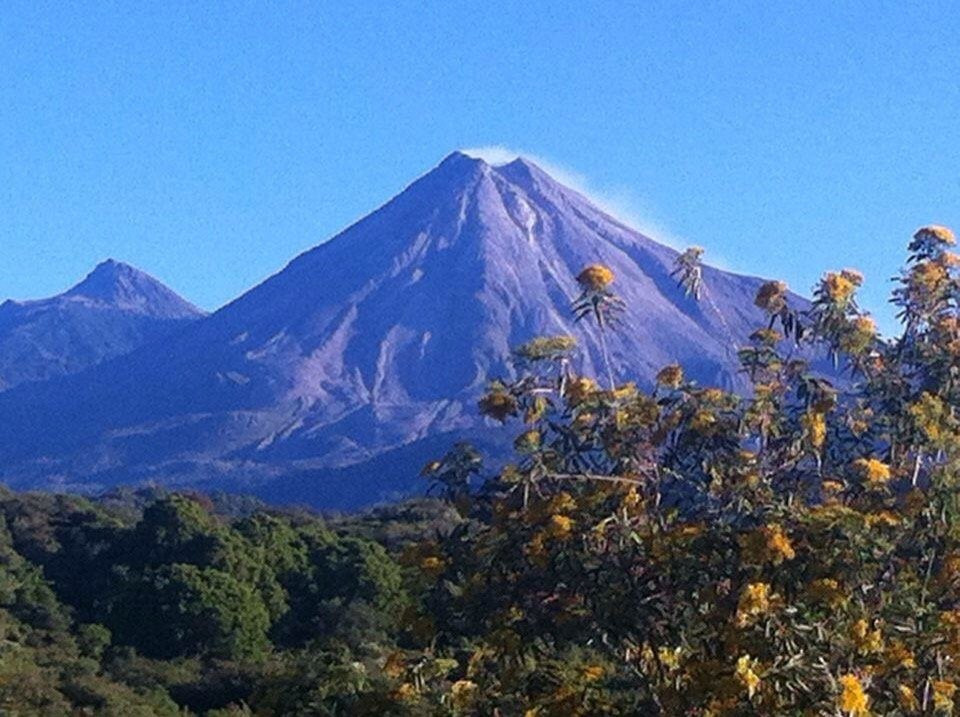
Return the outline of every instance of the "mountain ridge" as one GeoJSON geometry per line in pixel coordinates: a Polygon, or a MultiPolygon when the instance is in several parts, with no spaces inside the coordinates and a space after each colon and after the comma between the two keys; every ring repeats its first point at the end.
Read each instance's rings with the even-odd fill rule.
{"type": "MultiPolygon", "coordinates": [[[[362,466],[396,452],[419,460],[417,446],[468,435],[483,441],[492,436],[474,406],[489,379],[513,374],[511,348],[536,335],[570,333],[581,342],[574,366],[579,373],[598,375],[601,359],[596,327],[571,321],[570,304],[579,292],[575,277],[584,265],[600,261],[614,269],[616,290],[628,304],[619,328],[608,337],[614,372],[648,386],[661,366],[679,360],[699,382],[733,389],[744,385],[736,361],[736,347],[765,317],[751,302],[762,280],[704,267],[707,301],[696,302],[676,286],[672,273],[677,253],[605,213],[526,159],[495,166],[456,151],[375,211],[290,261],[283,269],[212,314],[176,333],[161,347],[137,350],[81,375],[0,396],[0,420],[23,426],[22,435],[0,440],[0,476],[24,486],[68,485],[93,490],[126,480],[229,487],[282,495],[284,477],[302,476],[306,484],[332,480],[342,483],[336,506],[372,502],[409,482],[406,477],[363,484],[362,466]]],[[[337,490],[324,483],[323,494],[336,496],[337,490]]]]}
{"type": "Polygon", "coordinates": [[[144,344],[162,337],[205,314],[149,275],[127,264],[108,259],[95,267],[84,279],[65,291],[49,298],[20,301],[8,300],[0,304],[0,391],[28,382],[39,381],[79,372],[102,362],[124,354],[144,344]]]}

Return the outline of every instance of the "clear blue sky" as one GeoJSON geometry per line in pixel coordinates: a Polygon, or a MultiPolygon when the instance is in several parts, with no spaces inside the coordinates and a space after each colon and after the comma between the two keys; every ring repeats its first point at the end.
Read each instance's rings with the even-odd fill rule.
{"type": "Polygon", "coordinates": [[[675,242],[701,244],[728,268],[780,278],[806,292],[824,268],[858,266],[868,277],[867,304],[891,327],[885,296],[912,230],[926,222],[960,225],[960,13],[952,3],[756,2],[250,2],[76,3],[6,0],[0,14],[0,297],[29,298],[53,294],[78,280],[97,261],[112,256],[150,271],[205,308],[216,308],[390,197],[454,148],[499,145],[525,150],[581,175],[590,186],[675,242]]]}

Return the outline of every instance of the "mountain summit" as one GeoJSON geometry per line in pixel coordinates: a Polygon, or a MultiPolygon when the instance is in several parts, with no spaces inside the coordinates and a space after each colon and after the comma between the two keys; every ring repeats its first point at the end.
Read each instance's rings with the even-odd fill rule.
{"type": "Polygon", "coordinates": [[[330,506],[357,505],[410,489],[412,469],[463,435],[485,440],[492,435],[476,412],[476,401],[490,379],[513,372],[510,349],[536,335],[574,334],[581,347],[575,370],[597,376],[601,352],[594,326],[572,322],[570,305],[579,292],[574,276],[587,264],[599,262],[611,267],[627,310],[608,344],[617,375],[649,384],[661,366],[679,360],[700,383],[733,387],[738,386],[736,348],[764,318],[751,302],[762,280],[704,268],[708,297],[699,303],[684,295],[670,275],[678,253],[613,218],[524,158],[496,166],[456,151],[386,204],[332,239],[297,257],[283,270],[217,312],[185,328],[160,345],[139,350],[83,375],[0,396],[0,424],[15,427],[0,439],[0,460],[7,478],[21,485],[61,484],[96,489],[115,482],[146,479],[250,490],[272,497],[297,499],[330,506]]]}
{"type": "Polygon", "coordinates": [[[9,300],[0,305],[0,391],[22,383],[71,374],[128,352],[204,315],[200,311],[155,279],[127,264],[107,260],[99,265],[80,283],[63,293],[47,299],[17,302],[9,300]]]}
{"type": "Polygon", "coordinates": [[[131,265],[108,258],[99,264],[79,283],[58,297],[68,299],[86,299],[124,311],[165,319],[197,318],[203,313],[159,281],[131,265]]]}

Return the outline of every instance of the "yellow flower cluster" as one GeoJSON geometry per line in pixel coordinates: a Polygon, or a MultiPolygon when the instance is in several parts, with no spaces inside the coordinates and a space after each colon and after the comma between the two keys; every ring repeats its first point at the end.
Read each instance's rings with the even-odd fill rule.
{"type": "Polygon", "coordinates": [[[594,264],[588,266],[580,272],[576,279],[582,288],[587,291],[601,291],[605,289],[614,281],[615,277],[612,271],[607,266],[600,264],[594,264]]]}
{"type": "Polygon", "coordinates": [[[806,413],[801,419],[803,428],[808,442],[814,451],[819,451],[824,444],[826,437],[827,429],[825,417],[823,413],[810,411],[806,413]]]}
{"type": "Polygon", "coordinates": [[[909,406],[908,410],[918,429],[933,443],[937,443],[944,437],[946,425],[950,419],[950,411],[940,398],[928,392],[924,392],[916,403],[909,406]]]}
{"type": "Polygon", "coordinates": [[[769,328],[762,328],[755,331],[750,335],[750,339],[756,343],[761,345],[773,347],[780,341],[783,339],[783,335],[775,329],[769,328]]]}
{"type": "Polygon", "coordinates": [[[840,711],[853,717],[866,717],[869,713],[869,698],[865,692],[858,678],[852,674],[845,674],[838,679],[842,690],[836,703],[840,711]]]}
{"type": "Polygon", "coordinates": [[[572,531],[575,521],[569,517],[564,515],[556,514],[550,517],[547,528],[547,534],[553,538],[563,539],[568,537],[572,531]]]}
{"type": "Polygon", "coordinates": [[[770,524],[741,537],[740,541],[742,552],[742,559],[747,562],[757,564],[770,563],[778,565],[785,561],[794,559],[795,551],[789,538],[779,524],[770,524]]]}
{"type": "Polygon", "coordinates": [[[597,665],[588,665],[582,669],[582,675],[585,681],[590,682],[594,682],[599,680],[605,675],[605,670],[603,666],[597,665]]]}
{"type": "Polygon", "coordinates": [[[920,703],[913,689],[907,685],[898,685],[898,703],[903,710],[909,713],[920,711],[920,703]]]}
{"type": "Polygon", "coordinates": [[[857,286],[851,279],[849,274],[830,272],[824,276],[821,282],[821,290],[830,300],[837,304],[844,305],[852,298],[857,286]]]}
{"type": "Polygon", "coordinates": [[[445,561],[438,557],[434,556],[428,556],[423,559],[420,564],[420,571],[429,576],[434,577],[442,573],[446,566],[445,561]]]}
{"type": "Polygon", "coordinates": [[[771,604],[770,584],[762,582],[757,582],[746,585],[741,593],[739,598],[735,620],[738,627],[744,627],[752,623],[754,619],[769,612],[771,604]]]}
{"type": "Polygon", "coordinates": [[[842,589],[839,582],[832,578],[820,578],[811,582],[807,592],[813,600],[822,603],[831,608],[835,608],[840,607],[846,603],[848,599],[846,594],[842,589]]]}
{"type": "Polygon", "coordinates": [[[517,437],[514,443],[515,449],[520,453],[534,453],[541,447],[541,434],[539,430],[531,429],[524,432],[517,437]]]}
{"type": "Polygon", "coordinates": [[[587,400],[597,392],[598,386],[594,380],[586,377],[575,377],[566,382],[565,389],[565,395],[571,406],[575,406],[587,400]]]}
{"type": "Polygon", "coordinates": [[[749,655],[743,655],[738,658],[735,670],[735,675],[738,681],[744,688],[747,692],[749,698],[753,697],[761,681],[761,679],[756,671],[757,665],[756,661],[751,659],[749,655]]]}
{"type": "Polygon", "coordinates": [[[875,321],[867,316],[861,316],[849,322],[840,337],[839,344],[841,349],[845,352],[852,355],[859,355],[871,348],[876,337],[877,329],[875,321]]]}
{"type": "Polygon", "coordinates": [[[529,361],[536,361],[550,359],[559,357],[575,348],[577,343],[574,337],[566,335],[558,336],[544,336],[535,338],[516,349],[515,354],[529,361]]]}
{"type": "Polygon", "coordinates": [[[683,369],[677,364],[671,364],[661,369],[656,376],[657,383],[667,388],[676,389],[682,385],[684,378],[683,369]]]}
{"type": "Polygon", "coordinates": [[[864,458],[860,458],[853,462],[853,468],[856,474],[870,487],[882,487],[891,479],[891,471],[889,466],[885,463],[873,458],[868,459],[864,458]]]}
{"type": "Polygon", "coordinates": [[[451,699],[453,706],[459,709],[463,709],[469,706],[474,700],[478,691],[478,685],[470,680],[462,679],[455,682],[451,685],[451,699]]]}
{"type": "Polygon", "coordinates": [[[933,705],[935,710],[942,713],[952,714],[955,706],[954,697],[958,687],[952,682],[941,680],[936,680],[932,682],[933,692],[933,705]]]}
{"type": "Polygon", "coordinates": [[[914,235],[914,239],[925,239],[932,240],[945,245],[953,245],[957,242],[954,233],[950,228],[940,225],[928,225],[917,230],[914,235]]]}
{"type": "Polygon", "coordinates": [[[858,651],[861,655],[867,655],[882,652],[884,647],[882,632],[880,628],[871,628],[866,619],[860,619],[855,622],[851,629],[851,638],[858,651]]]}
{"type": "Polygon", "coordinates": [[[916,669],[916,661],[913,652],[902,642],[898,640],[892,640],[884,654],[884,668],[887,670],[894,670],[898,669],[911,670],[916,669]]]}
{"type": "Polygon", "coordinates": [[[942,289],[948,278],[946,269],[939,263],[932,261],[924,261],[915,265],[908,276],[908,283],[916,299],[922,302],[928,300],[942,289]]]}

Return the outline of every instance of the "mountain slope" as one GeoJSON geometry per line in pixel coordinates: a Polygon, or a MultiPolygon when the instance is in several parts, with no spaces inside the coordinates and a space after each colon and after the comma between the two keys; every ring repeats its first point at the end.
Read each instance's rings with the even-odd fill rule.
{"type": "Polygon", "coordinates": [[[164,336],[204,314],[153,278],[126,264],[109,260],[100,264],[81,282],[62,294],[46,299],[20,302],[9,300],[0,305],[0,391],[22,383],[75,373],[114,357],[127,353],[148,342],[164,336]]]}
{"type": "Polygon", "coordinates": [[[511,373],[510,348],[538,334],[572,333],[582,346],[576,369],[598,375],[599,351],[594,327],[570,321],[570,304],[578,292],[574,277],[585,264],[599,261],[611,267],[628,308],[609,346],[617,374],[649,383],[659,367],[677,360],[701,383],[737,387],[736,347],[763,319],[751,303],[761,280],[705,268],[708,299],[698,303],[683,295],[670,276],[677,253],[623,225],[524,159],[497,167],[456,152],[384,206],[325,243],[297,257],[285,269],[224,308],[149,349],[140,350],[78,376],[0,395],[0,422],[16,429],[0,441],[2,476],[18,484],[96,488],[119,481],[144,479],[236,487],[281,497],[295,474],[298,497],[323,480],[323,502],[329,506],[371,502],[406,484],[408,475],[384,476],[382,456],[405,456],[395,464],[411,465],[456,436],[468,434],[487,440],[474,403],[490,378],[511,373]],[[378,475],[364,478],[364,465],[377,466],[378,475]]]}

